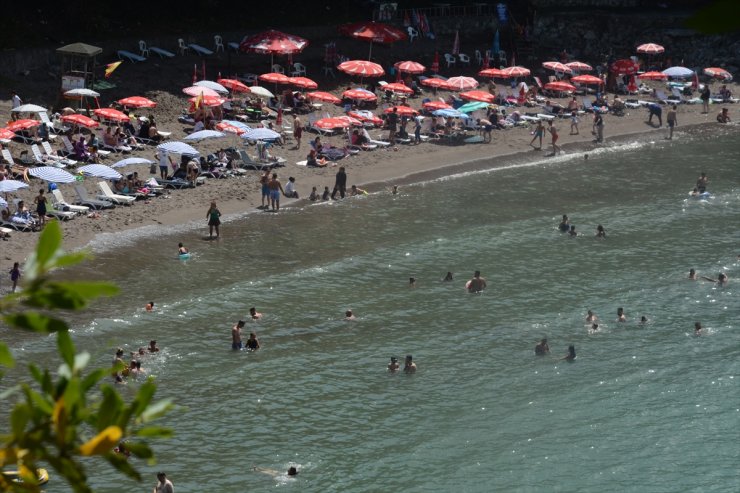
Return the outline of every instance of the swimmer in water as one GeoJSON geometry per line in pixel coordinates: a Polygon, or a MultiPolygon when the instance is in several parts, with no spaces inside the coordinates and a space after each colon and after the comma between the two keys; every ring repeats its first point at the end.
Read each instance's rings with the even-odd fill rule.
{"type": "Polygon", "coordinates": [[[189,250],[185,247],[184,247],[183,243],[179,243],[178,246],[178,254],[181,255],[185,255],[189,253],[189,250]]]}
{"type": "Polygon", "coordinates": [[[576,354],[574,345],[569,345],[568,350],[568,354],[562,358],[560,359],[563,360],[573,362],[576,358],[576,354]]]}
{"type": "Polygon", "coordinates": [[[249,309],[250,316],[252,320],[258,320],[262,318],[262,313],[258,312],[257,312],[255,307],[253,307],[249,309]]]}
{"type": "Polygon", "coordinates": [[[157,341],[155,340],[151,340],[148,348],[148,352],[151,353],[159,352],[160,350],[157,345],[157,341]]]}
{"type": "Polygon", "coordinates": [[[574,237],[578,236],[578,233],[576,231],[576,226],[574,225],[570,225],[570,229],[567,233],[571,236],[569,237],[574,237]]]}
{"type": "Polygon", "coordinates": [[[232,337],[232,350],[242,350],[241,330],[245,325],[245,321],[239,320],[236,325],[232,327],[231,333],[232,337]]]}
{"type": "Polygon", "coordinates": [[[414,288],[416,287],[416,280],[414,277],[410,277],[409,280],[409,287],[414,288]]]}
{"type": "Polygon", "coordinates": [[[695,322],[694,329],[695,332],[694,333],[695,336],[701,336],[702,334],[702,326],[700,322],[695,322]]]}
{"type": "Polygon", "coordinates": [[[344,320],[348,321],[352,321],[356,320],[356,318],[353,313],[352,310],[348,310],[345,312],[345,316],[344,320]]]}
{"type": "Polygon", "coordinates": [[[247,350],[251,351],[255,351],[259,349],[261,347],[258,339],[255,332],[250,332],[250,336],[246,342],[246,346],[247,350]]]}
{"type": "Polygon", "coordinates": [[[398,363],[398,361],[396,357],[391,357],[387,369],[390,372],[396,372],[398,371],[400,367],[398,363]]]}
{"type": "Polygon", "coordinates": [[[603,226],[599,224],[597,227],[596,237],[599,238],[606,238],[606,234],[605,230],[603,226]]]}
{"type": "Polygon", "coordinates": [[[544,339],[541,339],[540,343],[536,345],[534,349],[535,355],[540,356],[542,356],[550,353],[550,349],[546,338],[542,338],[544,339]]]}
{"type": "Polygon", "coordinates": [[[562,217],[562,220],[558,227],[559,230],[563,233],[567,233],[570,229],[570,224],[568,216],[564,214],[562,217]]]}
{"type": "Polygon", "coordinates": [[[590,310],[588,310],[587,313],[586,322],[596,322],[598,319],[598,317],[590,310]]]}
{"type": "Polygon", "coordinates": [[[404,373],[410,374],[416,372],[417,368],[416,364],[414,363],[412,359],[412,355],[407,355],[405,359],[404,370],[403,368],[404,373]]]}
{"type": "Polygon", "coordinates": [[[475,271],[474,276],[467,284],[467,288],[469,293],[479,293],[483,291],[487,286],[485,278],[481,278],[480,271],[475,271]]]}
{"type": "Polygon", "coordinates": [[[443,279],[442,281],[445,282],[449,282],[453,281],[453,273],[449,271],[448,271],[446,275],[443,279]]]}
{"type": "Polygon", "coordinates": [[[617,322],[626,322],[626,317],[624,313],[624,311],[622,307],[620,307],[617,309],[617,313],[618,319],[617,317],[617,322]]]}
{"type": "Polygon", "coordinates": [[[713,279],[702,275],[702,279],[712,282],[716,283],[717,285],[721,287],[726,285],[727,284],[729,280],[727,276],[723,273],[719,273],[717,279],[713,279]]]}
{"type": "Polygon", "coordinates": [[[697,275],[695,269],[691,268],[689,272],[688,279],[691,280],[697,280],[697,275]]]}
{"type": "MultiPolygon", "coordinates": [[[[264,468],[254,466],[253,469],[254,471],[266,474],[276,479],[284,474],[274,469],[264,468]]],[[[292,466],[288,468],[286,475],[291,477],[296,476],[298,473],[297,467],[292,466]]]]}
{"type": "Polygon", "coordinates": [[[392,189],[392,194],[394,195],[398,194],[398,186],[396,185],[394,185],[392,189]]]}
{"type": "Polygon", "coordinates": [[[599,324],[595,323],[594,322],[589,330],[589,333],[594,333],[599,331],[599,324]]]}
{"type": "Polygon", "coordinates": [[[155,302],[151,301],[150,302],[146,304],[145,309],[148,312],[152,312],[154,308],[154,303],[155,302]]]}

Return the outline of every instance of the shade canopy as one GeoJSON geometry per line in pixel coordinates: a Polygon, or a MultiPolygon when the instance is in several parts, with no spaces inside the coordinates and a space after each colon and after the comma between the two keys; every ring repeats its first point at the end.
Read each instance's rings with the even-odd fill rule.
{"type": "Polygon", "coordinates": [[[245,38],[240,44],[240,50],[250,52],[265,54],[295,54],[300,52],[310,43],[306,39],[293,35],[274,30],[268,30],[245,38]]]}
{"type": "Polygon", "coordinates": [[[571,74],[572,72],[572,68],[565,64],[557,61],[547,61],[542,64],[544,68],[558,72],[562,73],[571,74]]]}
{"type": "Polygon", "coordinates": [[[412,61],[400,61],[395,64],[395,66],[400,72],[404,73],[419,74],[423,73],[426,69],[426,67],[419,63],[412,61]]]}
{"type": "Polygon", "coordinates": [[[328,103],[339,104],[341,101],[341,99],[330,93],[321,91],[314,91],[316,92],[311,92],[306,95],[310,100],[327,102],[328,103]]]}
{"type": "Polygon", "coordinates": [[[69,55],[93,57],[101,53],[102,53],[102,48],[78,42],[61,47],[56,50],[57,52],[62,54],[69,55]]]}
{"type": "Polygon", "coordinates": [[[142,108],[152,108],[156,107],[157,103],[147,98],[139,96],[133,96],[118,100],[117,102],[121,105],[125,107],[142,108]]]}
{"type": "Polygon", "coordinates": [[[661,72],[653,71],[643,73],[636,76],[640,78],[640,79],[653,80],[666,80],[667,76],[661,72]]]}
{"type": "Polygon", "coordinates": [[[590,65],[583,62],[578,61],[574,61],[564,64],[567,66],[571,69],[577,71],[581,72],[586,71],[592,71],[593,67],[590,65]]]}
{"type": "Polygon", "coordinates": [[[369,61],[361,60],[352,60],[341,63],[338,67],[339,70],[351,75],[358,75],[362,77],[379,77],[385,74],[384,69],[378,64],[369,61]]]}
{"type": "Polygon", "coordinates": [[[390,91],[395,93],[406,94],[408,95],[413,94],[413,90],[404,84],[402,83],[390,83],[383,86],[382,89],[385,91],[390,91]]]}
{"type": "Polygon", "coordinates": [[[351,121],[347,119],[335,117],[327,118],[320,119],[314,122],[314,126],[323,130],[332,130],[340,128],[349,128],[351,125],[351,121]]]}
{"type": "Polygon", "coordinates": [[[106,179],[115,180],[122,178],[122,175],[117,171],[108,166],[101,164],[89,164],[82,166],[78,167],[77,170],[87,176],[91,176],[98,177],[106,179]]]}
{"type": "Polygon", "coordinates": [[[346,90],[342,93],[342,97],[348,99],[358,100],[365,101],[377,101],[377,96],[373,93],[365,89],[359,88],[346,90]]]}
{"type": "Polygon", "coordinates": [[[478,72],[478,76],[482,77],[491,78],[498,78],[503,76],[503,74],[502,70],[494,68],[488,68],[478,72]]]}
{"type": "Polygon", "coordinates": [[[525,77],[530,75],[531,71],[525,67],[517,66],[508,67],[502,70],[502,77],[512,78],[521,77],[525,77]]]}
{"type": "Polygon", "coordinates": [[[24,104],[12,109],[11,108],[11,112],[26,113],[32,113],[47,112],[47,109],[38,105],[32,104],[24,104]]]}
{"type": "Polygon", "coordinates": [[[113,108],[100,108],[94,110],[93,113],[103,119],[122,122],[130,120],[130,117],[126,114],[120,111],[113,108]]]}
{"type": "Polygon", "coordinates": [[[610,71],[618,74],[625,75],[632,75],[637,73],[639,69],[639,64],[630,59],[622,59],[614,62],[610,67],[610,71]]]}
{"type": "Polygon", "coordinates": [[[99,122],[96,121],[84,115],[80,114],[71,114],[69,115],[65,115],[61,117],[61,120],[67,123],[73,124],[78,126],[82,126],[88,128],[93,128],[99,126],[99,122]]]}
{"type": "Polygon", "coordinates": [[[200,131],[194,132],[186,136],[183,140],[191,140],[195,141],[209,139],[226,137],[225,133],[218,131],[205,129],[200,131]]]}
{"type": "Polygon", "coordinates": [[[14,192],[21,189],[29,188],[29,185],[27,183],[17,180],[2,180],[0,183],[0,193],[7,193],[14,192]]]}
{"type": "Polygon", "coordinates": [[[599,85],[604,82],[598,77],[591,75],[586,74],[582,75],[575,76],[570,79],[571,82],[575,82],[580,84],[593,85],[599,85]]]}
{"type": "Polygon", "coordinates": [[[663,74],[669,77],[677,77],[681,78],[685,77],[689,77],[693,75],[694,71],[688,68],[680,66],[676,66],[663,70],[663,74]]]}
{"type": "Polygon", "coordinates": [[[113,168],[124,167],[130,165],[145,164],[149,165],[154,163],[154,161],[148,159],[136,157],[131,157],[120,160],[110,166],[113,168]]]}
{"type": "Polygon", "coordinates": [[[664,52],[665,48],[659,44],[651,43],[648,43],[640,45],[636,48],[637,53],[652,54],[659,54],[664,52]]]}
{"type": "Polygon", "coordinates": [[[219,93],[212,89],[207,87],[194,85],[195,86],[190,86],[182,89],[183,93],[184,93],[190,96],[201,96],[199,95],[207,96],[211,96],[218,97],[219,93]]]}
{"type": "Polygon", "coordinates": [[[495,100],[495,96],[485,91],[475,90],[470,91],[459,93],[460,98],[470,101],[475,101],[487,103],[491,103],[495,100]]]}
{"type": "Polygon", "coordinates": [[[171,153],[178,154],[186,156],[198,156],[200,152],[188,144],[183,142],[177,141],[170,141],[158,145],[157,149],[171,153]]]}
{"type": "Polygon", "coordinates": [[[47,166],[30,168],[27,174],[46,181],[58,183],[71,183],[75,181],[75,176],[66,171],[58,168],[47,166]]]}
{"type": "Polygon", "coordinates": [[[84,88],[75,88],[65,92],[64,95],[68,97],[96,97],[94,98],[101,97],[99,93],[90,89],[84,88]]]}
{"type": "Polygon", "coordinates": [[[461,91],[469,90],[478,87],[479,83],[476,79],[469,77],[460,76],[449,78],[446,82],[446,86],[451,89],[461,91]]]}
{"type": "Polygon", "coordinates": [[[282,73],[272,72],[271,73],[267,73],[259,75],[259,80],[265,82],[277,84],[289,84],[291,78],[282,73]]]}
{"type": "Polygon", "coordinates": [[[229,90],[221,84],[217,82],[209,80],[202,80],[194,83],[194,86],[205,87],[217,92],[221,94],[228,94],[229,90]]]}
{"type": "Polygon", "coordinates": [[[306,77],[290,77],[289,80],[290,84],[303,89],[316,89],[319,85],[314,81],[306,77]]]}
{"type": "Polygon", "coordinates": [[[421,80],[421,84],[428,87],[437,88],[441,88],[446,89],[450,87],[447,84],[447,80],[435,77],[425,79],[421,80]]]}
{"type": "Polygon", "coordinates": [[[275,140],[280,138],[280,134],[270,129],[266,128],[256,128],[242,134],[241,137],[248,140],[259,140],[268,141],[275,140]]]}
{"type": "Polygon", "coordinates": [[[217,82],[223,86],[235,92],[242,92],[246,93],[250,92],[249,87],[240,81],[235,79],[217,79],[217,82]]]}
{"type": "Polygon", "coordinates": [[[577,89],[573,85],[563,81],[553,81],[555,82],[550,82],[544,85],[544,88],[551,91],[568,92],[576,91],[574,90],[577,89]]]}
{"type": "Polygon", "coordinates": [[[388,44],[407,39],[407,33],[399,29],[389,25],[372,21],[363,21],[344,25],[339,28],[340,33],[361,40],[376,43],[388,44]]]}

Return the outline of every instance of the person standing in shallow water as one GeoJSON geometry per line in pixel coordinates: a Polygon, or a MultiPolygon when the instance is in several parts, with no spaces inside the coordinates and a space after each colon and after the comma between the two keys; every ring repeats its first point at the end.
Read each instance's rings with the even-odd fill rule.
{"type": "Polygon", "coordinates": [[[345,198],[347,177],[344,165],[339,169],[336,175],[334,188],[331,194],[331,199],[335,201],[337,193],[339,193],[341,198],[345,198]]]}
{"type": "Polygon", "coordinates": [[[214,228],[216,233],[216,237],[219,237],[220,233],[219,229],[220,223],[221,225],[220,218],[221,214],[216,205],[215,201],[211,202],[209,210],[207,211],[207,215],[209,230],[209,237],[213,239],[213,234],[214,228]]]}
{"type": "Polygon", "coordinates": [[[540,343],[536,345],[534,349],[535,355],[541,356],[549,353],[550,349],[546,338],[543,338],[540,342],[540,343]]]}
{"type": "Polygon", "coordinates": [[[486,279],[481,277],[480,271],[475,271],[474,276],[467,284],[467,288],[469,293],[478,293],[483,291],[487,286],[486,279]]]}

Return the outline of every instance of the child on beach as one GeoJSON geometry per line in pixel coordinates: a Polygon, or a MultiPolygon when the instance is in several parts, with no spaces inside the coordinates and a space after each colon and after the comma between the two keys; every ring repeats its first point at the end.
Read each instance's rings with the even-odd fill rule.
{"type": "Polygon", "coordinates": [[[570,135],[577,135],[579,134],[578,125],[580,121],[580,120],[577,115],[577,111],[572,111],[571,116],[570,135]]]}
{"type": "Polygon", "coordinates": [[[209,210],[207,211],[207,215],[209,230],[209,237],[213,238],[214,227],[216,232],[216,237],[219,237],[220,231],[219,233],[220,218],[221,214],[216,205],[215,201],[211,202],[209,210]]]}
{"type": "Polygon", "coordinates": [[[12,292],[16,292],[17,284],[21,277],[21,272],[19,266],[19,262],[15,262],[12,269],[9,272],[12,283],[12,292]]]}
{"type": "Polygon", "coordinates": [[[539,139],[539,147],[535,147],[536,150],[541,150],[542,146],[542,141],[544,133],[544,127],[541,121],[538,121],[534,131],[533,132],[533,138],[530,142],[529,145],[533,147],[535,140],[539,139]]]}
{"type": "Polygon", "coordinates": [[[314,186],[309,196],[309,200],[312,201],[316,201],[320,199],[319,195],[317,191],[317,187],[314,186]]]}
{"type": "Polygon", "coordinates": [[[551,144],[553,148],[553,156],[561,152],[561,147],[557,143],[559,136],[557,130],[557,128],[553,126],[553,120],[549,120],[548,123],[549,127],[548,130],[551,135],[551,144]]]}

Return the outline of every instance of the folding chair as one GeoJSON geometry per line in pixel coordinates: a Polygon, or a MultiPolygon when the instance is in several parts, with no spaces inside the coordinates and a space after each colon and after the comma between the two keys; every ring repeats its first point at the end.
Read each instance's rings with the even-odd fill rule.
{"type": "Polygon", "coordinates": [[[221,51],[225,51],[222,38],[220,35],[215,35],[214,38],[215,48],[215,52],[221,51]]]}

